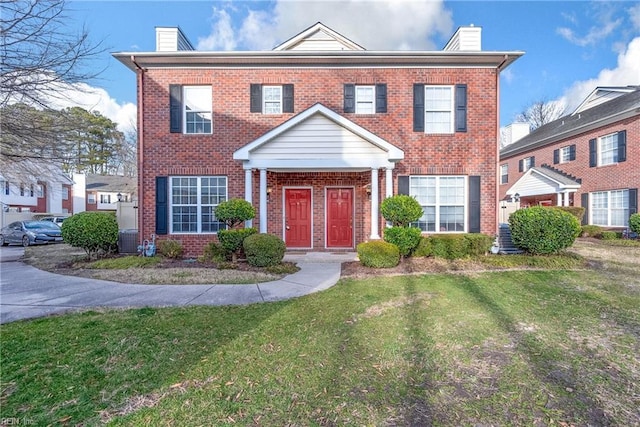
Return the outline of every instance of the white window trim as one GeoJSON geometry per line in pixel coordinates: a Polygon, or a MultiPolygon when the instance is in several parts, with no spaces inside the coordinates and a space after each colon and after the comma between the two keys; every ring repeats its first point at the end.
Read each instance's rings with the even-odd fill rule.
{"type": "Polygon", "coordinates": [[[263,114],[270,115],[277,115],[282,114],[283,108],[283,89],[282,85],[262,85],[262,110],[263,114]],[[279,91],[279,99],[278,103],[279,107],[278,112],[267,112],[267,103],[273,103],[276,101],[267,101],[265,94],[267,89],[272,89],[276,87],[279,91]]]}
{"type": "Polygon", "coordinates": [[[570,162],[571,152],[571,146],[567,146],[560,148],[559,157],[559,163],[561,164],[570,162]]]}
{"type": "Polygon", "coordinates": [[[168,217],[170,234],[188,235],[197,234],[217,235],[217,231],[202,231],[202,206],[213,206],[214,210],[216,205],[204,205],[201,203],[202,189],[202,178],[225,178],[225,200],[229,199],[228,191],[229,185],[229,180],[227,176],[219,175],[204,175],[200,176],[169,176],[169,183],[168,217]],[[173,185],[173,178],[196,178],[197,180],[196,205],[182,204],[174,204],[172,199],[173,185]],[[197,227],[196,231],[174,231],[173,212],[173,206],[196,206],[197,227]]]}
{"type": "Polygon", "coordinates": [[[523,173],[534,167],[531,160],[533,156],[530,156],[523,159],[523,173]]]}
{"type": "Polygon", "coordinates": [[[469,222],[468,214],[469,200],[469,193],[468,176],[464,175],[411,175],[409,178],[409,187],[411,190],[411,180],[415,177],[432,177],[436,178],[436,183],[435,190],[436,188],[435,198],[436,202],[435,205],[420,205],[423,206],[435,206],[435,231],[422,231],[422,233],[429,234],[456,234],[468,232],[469,222]],[[463,231],[439,231],[440,217],[440,209],[441,205],[439,201],[440,193],[440,188],[439,184],[440,178],[464,178],[464,188],[463,205],[444,205],[447,206],[463,206],[463,231]]]}
{"type": "Polygon", "coordinates": [[[425,85],[424,103],[425,105],[425,121],[424,126],[426,134],[433,134],[435,135],[440,134],[445,135],[450,134],[454,134],[455,116],[455,86],[451,85],[425,85]],[[429,97],[428,96],[428,90],[435,88],[448,88],[450,91],[450,104],[448,109],[434,110],[428,110],[427,107],[429,97]],[[429,122],[427,119],[427,112],[450,112],[449,130],[445,132],[430,132],[428,129],[429,122]]]}
{"type": "Polygon", "coordinates": [[[504,164],[500,166],[500,184],[504,184],[508,183],[508,164],[504,164]],[[502,179],[505,178],[507,179],[502,179]]]}
{"type": "Polygon", "coordinates": [[[376,113],[376,85],[355,85],[355,114],[363,114],[368,115],[376,113]],[[359,111],[359,104],[365,101],[359,101],[358,88],[369,88],[372,90],[371,111],[367,112],[359,111]]]}
{"type": "Polygon", "coordinates": [[[596,225],[604,227],[628,227],[629,213],[629,208],[628,204],[629,196],[629,189],[615,189],[613,190],[601,191],[597,191],[589,193],[589,224],[596,225]],[[627,213],[624,217],[625,219],[623,225],[612,224],[612,217],[611,194],[613,192],[623,192],[624,196],[625,204],[627,205],[625,209],[627,213]],[[599,224],[594,222],[593,217],[594,209],[595,194],[607,194],[607,224],[599,224]]]}
{"type": "Polygon", "coordinates": [[[213,133],[213,126],[212,95],[211,93],[212,87],[207,85],[189,85],[182,87],[182,98],[183,100],[181,108],[182,108],[182,114],[183,134],[190,135],[209,135],[213,133]],[[210,126],[210,132],[187,132],[188,127],[187,122],[187,113],[186,92],[191,89],[199,89],[207,91],[207,94],[209,98],[209,110],[190,110],[189,113],[198,113],[209,114],[210,126]]]}
{"type": "Polygon", "coordinates": [[[597,138],[597,166],[605,166],[617,164],[619,162],[615,161],[604,163],[603,160],[603,152],[602,145],[605,138],[613,137],[615,144],[615,148],[611,151],[615,152],[614,157],[618,157],[618,136],[617,132],[613,132],[615,133],[608,134],[597,138]]]}

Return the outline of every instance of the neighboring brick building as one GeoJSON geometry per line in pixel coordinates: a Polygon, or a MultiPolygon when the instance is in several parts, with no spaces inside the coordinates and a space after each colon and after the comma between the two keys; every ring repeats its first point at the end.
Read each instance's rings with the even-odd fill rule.
{"type": "Polygon", "coordinates": [[[378,206],[384,198],[400,192],[415,195],[426,211],[417,225],[427,233],[452,232],[480,232],[493,235],[497,227],[498,86],[500,72],[520,56],[523,52],[485,52],[480,49],[480,27],[461,27],[442,51],[371,52],[319,23],[268,52],[196,52],[178,28],[157,28],[157,52],[118,53],[113,55],[138,75],[138,122],[139,220],[141,239],[153,234],[182,241],[188,254],[198,254],[222,225],[214,220],[213,210],[220,201],[240,197],[252,202],[258,213],[251,225],[284,238],[288,249],[327,250],[353,250],[359,242],[380,238],[384,225],[378,206]]]}
{"type": "Polygon", "coordinates": [[[571,114],[544,125],[500,151],[500,200],[518,199],[521,207],[536,205],[581,206],[587,208],[583,222],[612,228],[628,226],[629,216],[637,211],[640,182],[640,88],[636,87],[598,88],[571,114]]]}

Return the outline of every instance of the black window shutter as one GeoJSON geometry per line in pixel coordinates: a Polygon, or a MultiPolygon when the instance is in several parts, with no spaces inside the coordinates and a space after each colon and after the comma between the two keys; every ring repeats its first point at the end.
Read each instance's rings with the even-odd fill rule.
{"type": "Polygon", "coordinates": [[[262,112],[262,84],[250,84],[250,112],[262,112]]]}
{"type": "Polygon", "coordinates": [[[596,167],[597,165],[597,140],[592,138],[589,142],[589,167],[596,167]]]}
{"type": "Polygon", "coordinates": [[[531,159],[530,162],[530,166],[531,168],[535,166],[535,156],[531,156],[530,159],[531,159]]]}
{"type": "Polygon", "coordinates": [[[469,176],[469,210],[468,214],[469,218],[469,233],[480,233],[481,227],[481,206],[480,201],[481,197],[480,180],[480,176],[469,176]]]}
{"type": "Polygon", "coordinates": [[[459,84],[455,86],[455,132],[467,132],[467,84],[459,84]]]}
{"type": "Polygon", "coordinates": [[[169,85],[170,101],[170,133],[182,133],[182,85],[169,85]]]}
{"type": "Polygon", "coordinates": [[[423,84],[413,84],[413,132],[425,132],[425,89],[423,84]]]}
{"type": "Polygon", "coordinates": [[[560,161],[560,151],[559,149],[555,149],[553,152],[553,162],[554,164],[558,164],[560,161]]]}
{"type": "Polygon", "coordinates": [[[344,113],[355,113],[355,84],[344,84],[344,113]]]}
{"type": "Polygon", "coordinates": [[[582,221],[582,225],[588,225],[589,221],[589,193],[583,193],[581,196],[581,205],[585,210],[585,212],[582,221]]]}
{"type": "Polygon", "coordinates": [[[168,177],[158,176],[156,178],[156,229],[155,233],[158,235],[164,235],[168,234],[168,177]]]}
{"type": "Polygon", "coordinates": [[[376,104],[376,113],[387,113],[387,84],[376,84],[375,88],[376,104]]]}
{"type": "Polygon", "coordinates": [[[568,159],[572,161],[576,159],[576,144],[572,144],[569,148],[570,155],[568,159]]]}
{"type": "Polygon", "coordinates": [[[626,161],[626,146],[627,148],[626,139],[626,131],[621,131],[619,132],[618,133],[618,162],[622,162],[626,161]]]}
{"type": "Polygon", "coordinates": [[[283,113],[294,113],[294,84],[286,84],[282,86],[283,94],[283,113]]]}
{"type": "Polygon", "coordinates": [[[410,190],[409,189],[409,176],[399,176],[398,179],[398,194],[409,195],[410,190]]]}
{"type": "Polygon", "coordinates": [[[629,197],[628,203],[629,207],[629,215],[633,214],[638,213],[638,189],[636,188],[634,189],[628,189],[629,197]]]}
{"type": "Polygon", "coordinates": [[[518,163],[519,171],[519,172],[523,172],[524,167],[523,164],[523,159],[520,159],[518,163]]]}

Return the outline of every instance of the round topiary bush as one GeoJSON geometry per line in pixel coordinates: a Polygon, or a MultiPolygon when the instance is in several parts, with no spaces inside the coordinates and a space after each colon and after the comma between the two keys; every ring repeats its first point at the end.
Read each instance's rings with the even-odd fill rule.
{"type": "Polygon", "coordinates": [[[406,227],[412,222],[416,221],[421,218],[424,212],[421,206],[416,199],[408,195],[396,195],[386,198],[381,204],[380,209],[383,216],[386,220],[391,222],[393,226],[406,227]]]}
{"type": "Polygon", "coordinates": [[[221,245],[225,250],[232,254],[232,262],[236,263],[238,254],[243,247],[243,243],[244,239],[253,234],[257,233],[256,228],[246,228],[242,229],[219,230],[217,236],[221,245]]]}
{"type": "Polygon", "coordinates": [[[631,231],[636,233],[640,233],[640,213],[635,213],[630,216],[629,221],[629,227],[631,231]]]}
{"type": "Polygon", "coordinates": [[[513,243],[518,247],[532,254],[549,254],[556,253],[571,246],[581,231],[580,223],[575,216],[557,209],[536,206],[519,210],[510,215],[509,222],[513,243]]]}
{"type": "Polygon", "coordinates": [[[368,267],[379,268],[389,268],[397,266],[400,261],[400,253],[398,248],[396,245],[383,241],[371,241],[358,244],[357,247],[357,251],[361,264],[368,267]]]}
{"type": "Polygon", "coordinates": [[[243,246],[247,261],[250,265],[258,267],[265,267],[279,265],[282,261],[286,248],[284,241],[280,238],[272,234],[252,234],[244,239],[243,246]]]}
{"type": "Polygon", "coordinates": [[[396,245],[399,249],[400,254],[404,257],[410,254],[419,244],[421,236],[421,231],[419,228],[411,227],[391,227],[385,229],[383,237],[386,242],[396,245]]]}
{"type": "Polygon", "coordinates": [[[217,220],[222,221],[231,229],[245,221],[253,219],[255,216],[255,210],[249,202],[243,199],[230,199],[219,204],[215,209],[214,213],[217,220]]]}
{"type": "Polygon", "coordinates": [[[74,247],[82,248],[86,252],[89,259],[96,258],[101,254],[116,252],[117,246],[119,229],[116,218],[113,214],[104,212],[83,212],[74,215],[66,219],[62,224],[61,229],[64,242],[69,244],[74,247]]]}

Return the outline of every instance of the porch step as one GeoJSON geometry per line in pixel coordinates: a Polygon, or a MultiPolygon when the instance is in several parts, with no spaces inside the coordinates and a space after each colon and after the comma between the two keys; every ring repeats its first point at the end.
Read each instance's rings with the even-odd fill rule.
{"type": "Polygon", "coordinates": [[[498,243],[499,249],[498,254],[519,254],[525,252],[519,248],[515,246],[512,240],[510,229],[508,224],[500,224],[499,228],[498,243]]]}

